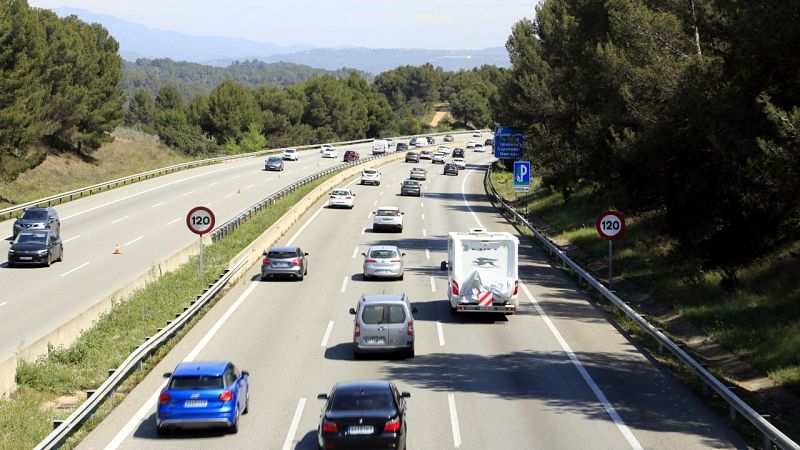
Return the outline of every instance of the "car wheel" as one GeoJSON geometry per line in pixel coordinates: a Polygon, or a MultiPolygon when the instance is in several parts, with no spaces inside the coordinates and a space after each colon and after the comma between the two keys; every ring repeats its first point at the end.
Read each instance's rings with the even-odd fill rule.
{"type": "Polygon", "coordinates": [[[401,233],[402,233],[403,229],[403,228],[401,225],[398,229],[398,232],[401,233]]]}
{"type": "Polygon", "coordinates": [[[363,353],[358,350],[357,347],[354,346],[353,351],[353,356],[355,360],[358,360],[363,359],[363,353]]]}
{"type": "Polygon", "coordinates": [[[15,264],[9,261],[7,264],[7,267],[10,268],[15,268],[16,266],[15,264]]]}
{"type": "Polygon", "coordinates": [[[377,183],[377,186],[381,186],[379,185],[381,184],[379,180],[377,183]]]}
{"type": "Polygon", "coordinates": [[[414,358],[415,354],[415,350],[414,345],[413,343],[408,351],[407,349],[406,356],[408,358],[414,358]]]}
{"type": "Polygon", "coordinates": [[[248,414],[249,410],[249,389],[246,398],[245,406],[243,410],[242,414],[248,414]]]}
{"type": "Polygon", "coordinates": [[[51,258],[51,253],[48,253],[47,257],[44,264],[45,267],[50,267],[52,263],[51,258]]]}
{"type": "Polygon", "coordinates": [[[228,431],[229,434],[234,434],[238,433],[239,429],[239,415],[238,410],[237,410],[234,422],[233,423],[229,428],[228,431]]]}
{"type": "Polygon", "coordinates": [[[404,279],[404,274],[401,274],[398,279],[401,281],[404,279]]]}
{"type": "Polygon", "coordinates": [[[450,310],[452,315],[456,315],[457,313],[457,308],[452,306],[451,305],[450,310]]]}
{"type": "Polygon", "coordinates": [[[297,281],[298,281],[302,282],[304,278],[304,275],[303,274],[299,274],[297,277],[297,281]]]}

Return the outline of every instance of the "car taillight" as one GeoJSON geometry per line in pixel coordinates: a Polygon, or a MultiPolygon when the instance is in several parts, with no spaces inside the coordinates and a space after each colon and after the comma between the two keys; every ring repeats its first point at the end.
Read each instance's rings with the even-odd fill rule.
{"type": "Polygon", "coordinates": [[[513,294],[515,297],[518,293],[519,285],[519,281],[517,280],[515,280],[514,291],[513,289],[513,294]]]}
{"type": "Polygon", "coordinates": [[[332,195],[331,194],[330,199],[336,199],[336,196],[332,195]]]}
{"type": "Polygon", "coordinates": [[[408,322],[407,331],[407,335],[409,336],[413,336],[414,334],[413,320],[408,322]]]}
{"type": "Polygon", "coordinates": [[[169,394],[166,392],[161,392],[159,396],[159,404],[165,404],[169,402],[171,398],[169,394]]]}
{"type": "Polygon", "coordinates": [[[401,424],[399,416],[387,422],[386,423],[384,427],[384,432],[397,432],[401,429],[401,424]]]}
{"type": "Polygon", "coordinates": [[[269,265],[271,263],[270,259],[266,258],[264,258],[262,262],[263,265],[269,265]]]}
{"type": "Polygon", "coordinates": [[[451,283],[451,287],[452,295],[456,296],[459,295],[459,287],[457,282],[456,281],[452,281],[451,283]]]}
{"type": "Polygon", "coordinates": [[[378,262],[374,259],[367,259],[366,262],[369,263],[375,263],[378,262]]]}
{"type": "Polygon", "coordinates": [[[351,196],[347,196],[346,199],[352,199],[352,197],[351,196]]]}
{"type": "Polygon", "coordinates": [[[296,258],[292,260],[292,264],[293,266],[297,266],[301,265],[301,261],[302,262],[300,258],[296,258]]]}
{"type": "Polygon", "coordinates": [[[392,260],[389,262],[396,263],[400,263],[403,261],[399,259],[394,259],[396,260],[392,260]]]}
{"type": "Polygon", "coordinates": [[[233,395],[232,391],[228,390],[222,392],[219,396],[219,400],[224,402],[228,402],[232,400],[233,396],[233,395]]]}
{"type": "Polygon", "coordinates": [[[334,433],[339,432],[338,427],[335,423],[327,421],[323,421],[322,424],[322,429],[323,433],[334,433]]]}
{"type": "Polygon", "coordinates": [[[354,327],[354,337],[360,337],[361,333],[360,330],[360,326],[357,322],[354,327]]]}

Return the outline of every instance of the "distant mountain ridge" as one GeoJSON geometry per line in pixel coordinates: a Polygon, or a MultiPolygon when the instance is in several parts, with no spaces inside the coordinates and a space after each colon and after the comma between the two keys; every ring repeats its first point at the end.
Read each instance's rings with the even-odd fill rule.
{"type": "Polygon", "coordinates": [[[75,15],[86,22],[103,24],[120,44],[120,56],[126,60],[169,58],[175,61],[184,61],[224,67],[236,61],[259,60],[269,63],[286,62],[305,65],[326,70],[338,70],[344,67],[352,68],[374,74],[405,65],[417,66],[429,63],[449,71],[466,70],[486,64],[501,67],[510,67],[507,51],[502,46],[475,50],[380,49],[346,46],[334,48],[317,48],[303,44],[284,46],[235,38],[202,36],[192,36],[176,32],[160,30],[129,22],[110,15],[96,14],[85,10],[63,7],[53,10],[60,16],[75,15]]]}

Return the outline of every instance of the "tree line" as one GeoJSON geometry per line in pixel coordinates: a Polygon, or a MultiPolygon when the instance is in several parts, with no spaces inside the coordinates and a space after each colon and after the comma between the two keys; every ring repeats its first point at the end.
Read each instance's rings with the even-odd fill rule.
{"type": "Polygon", "coordinates": [[[83,23],[74,16],[61,19],[49,10],[30,8],[26,0],[8,0],[0,3],[0,181],[14,180],[18,174],[41,163],[47,155],[46,147],[75,152],[87,156],[110,138],[110,133],[122,119],[124,98],[118,86],[121,76],[117,42],[101,25],[83,23]]]}
{"type": "Polygon", "coordinates": [[[583,186],[592,190],[600,204],[610,204],[630,212],[654,212],[663,217],[664,231],[676,240],[676,253],[684,257],[687,270],[721,270],[728,285],[735,285],[737,269],[771,250],[800,238],[800,107],[800,55],[798,51],[800,10],[794,2],[733,2],[726,0],[611,0],[600,2],[577,0],[543,0],[536,8],[535,19],[516,22],[506,44],[513,65],[492,105],[494,121],[523,128],[526,136],[525,153],[537,165],[546,184],[568,196],[583,186]]]}

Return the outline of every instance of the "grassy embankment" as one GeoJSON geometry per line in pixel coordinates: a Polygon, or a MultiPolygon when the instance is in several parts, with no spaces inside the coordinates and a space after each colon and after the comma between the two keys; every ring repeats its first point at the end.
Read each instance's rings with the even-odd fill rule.
{"type": "MultiPolygon", "coordinates": [[[[57,408],[60,396],[73,396],[73,403],[83,401],[84,391],[98,387],[105,379],[109,368],[117,367],[144,338],[153,334],[184,307],[225,269],[229,260],[279,218],[293,205],[322,182],[323,179],[301,188],[260,213],[223,239],[206,248],[205,255],[206,278],[200,280],[196,258],[181,266],[177,271],[167,274],[120,302],[91,329],[86,331],[72,346],[53,350],[48,357],[22,364],[17,373],[19,389],[9,400],[0,400],[0,449],[30,449],[50,432],[52,420],[66,418],[75,407],[57,408]]],[[[98,422],[117,403],[123,398],[172,345],[167,345],[145,364],[144,370],[134,374],[110,401],[103,406],[87,428],[98,422]]],[[[83,429],[67,447],[73,447],[87,430],[83,429]]]]}
{"type": "MultiPolygon", "coordinates": [[[[796,282],[800,269],[800,242],[769,254],[739,271],[741,287],[731,295],[719,286],[720,276],[717,272],[687,273],[681,262],[681,257],[673,252],[674,242],[659,231],[660,216],[655,214],[626,217],[626,231],[624,237],[614,243],[614,271],[661,303],[669,306],[724,347],[767,374],[773,381],[800,395],[800,285],[796,282]]],[[[608,243],[597,236],[594,225],[598,212],[615,206],[591,196],[588,190],[578,191],[567,204],[559,193],[552,193],[534,184],[528,203],[528,209],[556,231],[551,238],[566,240],[577,246],[596,265],[606,267],[608,243]]],[[[497,191],[507,199],[514,200],[511,172],[493,171],[492,181],[497,191]]],[[[798,430],[800,426],[792,426],[791,434],[798,430]]]]}

